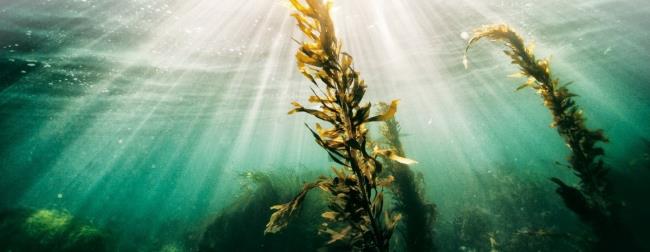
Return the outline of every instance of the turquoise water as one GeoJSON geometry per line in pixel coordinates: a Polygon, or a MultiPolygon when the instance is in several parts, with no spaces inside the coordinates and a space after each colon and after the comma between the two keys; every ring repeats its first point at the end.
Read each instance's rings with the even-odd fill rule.
{"type": "MultiPolygon", "coordinates": [[[[298,46],[291,39],[301,37],[284,1],[177,1],[7,0],[0,2],[0,198],[0,208],[59,209],[111,230],[114,250],[158,251],[167,248],[193,250],[205,226],[223,209],[241,197],[242,172],[260,171],[307,181],[319,174],[329,174],[330,161],[303,124],[315,122],[306,115],[287,115],[292,100],[304,102],[310,94],[309,84],[296,69],[294,54],[298,46]]],[[[423,174],[427,199],[437,205],[438,219],[436,227],[442,250],[472,249],[471,245],[456,245],[454,224],[468,208],[477,206],[489,216],[491,231],[500,230],[502,221],[514,226],[534,228],[531,223],[578,233],[586,229],[563,205],[547,178],[553,175],[577,183],[570,170],[554,163],[564,161],[569,152],[555,130],[548,127],[552,117],[532,90],[513,91],[523,80],[506,77],[515,71],[496,44],[481,43],[472,50],[467,71],[461,63],[468,32],[484,24],[508,23],[536,45],[536,55],[550,56],[554,73],[565,81],[574,81],[572,88],[592,128],[603,128],[611,141],[606,146],[606,158],[626,206],[625,215],[639,240],[648,240],[647,221],[639,192],[647,192],[648,156],[650,148],[650,72],[646,71],[650,56],[650,5],[642,1],[599,0],[571,4],[564,1],[459,1],[339,0],[332,13],[344,48],[355,58],[355,65],[368,85],[367,100],[374,102],[401,99],[397,117],[402,127],[401,138],[409,158],[419,161],[412,169],[423,174]],[[514,172],[543,192],[530,198],[516,188],[500,187],[514,172]],[[534,221],[546,207],[562,221],[544,219],[541,224],[534,221]],[[541,208],[520,207],[521,199],[540,198],[541,208]],[[511,203],[505,210],[494,210],[505,202],[494,199],[496,190],[511,203]]]]}

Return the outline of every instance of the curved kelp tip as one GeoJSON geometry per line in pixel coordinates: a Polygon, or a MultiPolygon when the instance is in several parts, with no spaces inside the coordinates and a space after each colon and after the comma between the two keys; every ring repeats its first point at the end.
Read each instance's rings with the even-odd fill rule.
{"type": "Polygon", "coordinates": [[[512,59],[511,63],[519,67],[519,71],[516,75],[528,78],[526,82],[518,87],[517,90],[529,87],[535,90],[543,100],[543,104],[551,112],[553,119],[551,125],[563,139],[570,151],[568,158],[569,167],[580,180],[579,187],[568,186],[556,178],[551,179],[559,186],[557,192],[563,199],[566,206],[579,216],[586,223],[592,227],[599,239],[599,247],[613,248],[622,246],[635,247],[633,239],[622,239],[620,233],[612,233],[611,230],[622,229],[617,213],[620,206],[611,199],[611,190],[609,180],[607,176],[609,169],[605,167],[603,159],[604,149],[598,144],[609,142],[601,129],[590,130],[586,125],[582,109],[578,106],[573,98],[577,95],[569,91],[568,86],[572,83],[560,84],[559,80],[552,75],[549,59],[536,59],[531,46],[526,46],[522,37],[506,25],[499,25],[485,26],[475,31],[466,48],[466,53],[473,44],[483,38],[502,42],[509,48],[503,52],[512,59]]]}
{"type": "MultiPolygon", "coordinates": [[[[512,60],[512,64],[519,66],[520,71],[516,74],[527,78],[526,82],[518,87],[517,90],[529,87],[537,91],[543,100],[544,104],[549,110],[554,118],[551,127],[556,128],[558,132],[564,139],[571,152],[569,159],[570,166],[576,173],[581,180],[581,187],[585,193],[600,197],[605,193],[607,185],[605,177],[607,171],[600,157],[604,155],[604,149],[597,146],[598,142],[608,142],[601,129],[591,130],[586,127],[583,112],[577,105],[573,98],[577,95],[569,91],[567,87],[570,83],[560,85],[559,80],[552,75],[549,61],[545,59],[537,60],[533,53],[532,46],[525,46],[523,38],[506,25],[500,25],[486,26],[476,31],[468,43],[466,51],[475,43],[483,38],[489,38],[495,41],[500,41],[505,43],[509,50],[504,51],[512,60]]],[[[606,212],[608,207],[605,205],[599,207],[606,212]]]]}
{"type": "Polygon", "coordinates": [[[485,38],[495,41],[502,41],[512,50],[504,52],[513,59],[513,64],[523,65],[521,64],[532,61],[528,57],[533,55],[534,44],[526,46],[522,37],[507,25],[505,24],[497,24],[495,25],[487,25],[475,30],[472,36],[469,40],[465,49],[463,63],[466,69],[468,68],[468,51],[473,45],[482,39],[485,38]]]}

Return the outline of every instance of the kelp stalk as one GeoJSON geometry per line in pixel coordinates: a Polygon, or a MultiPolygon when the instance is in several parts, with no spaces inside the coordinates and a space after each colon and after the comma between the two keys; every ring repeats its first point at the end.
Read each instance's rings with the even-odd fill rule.
{"type": "MultiPolygon", "coordinates": [[[[386,173],[394,176],[394,180],[391,190],[395,195],[395,211],[400,212],[403,216],[402,224],[398,229],[404,238],[406,247],[406,251],[420,252],[421,251],[435,251],[436,247],[434,241],[435,204],[425,202],[424,195],[423,182],[421,178],[421,174],[417,174],[406,164],[387,159],[384,163],[386,173]]],[[[383,123],[380,127],[380,132],[385,140],[386,148],[394,151],[397,156],[405,156],[405,152],[400,139],[400,123],[393,117],[383,123]]],[[[379,103],[379,113],[386,113],[390,108],[388,104],[384,103],[379,103]]]]}
{"type": "MultiPolygon", "coordinates": [[[[620,233],[616,234],[620,229],[620,225],[615,215],[615,207],[610,197],[611,193],[607,177],[608,170],[601,158],[604,154],[603,148],[596,146],[602,142],[608,142],[601,129],[593,130],[586,127],[583,112],[576,104],[573,98],[575,94],[570,92],[567,86],[572,83],[560,84],[559,80],[551,74],[549,59],[536,59],[531,46],[525,44],[523,39],[513,30],[508,25],[500,25],[486,26],[475,31],[466,48],[466,53],[472,45],[483,38],[504,42],[508,49],[503,51],[512,59],[512,63],[519,66],[519,75],[526,77],[527,81],[515,90],[519,90],[529,87],[535,90],[542,98],[545,106],[549,109],[553,117],[552,125],[563,138],[571,153],[568,158],[569,166],[580,180],[579,188],[568,185],[557,178],[550,179],[559,186],[556,191],[563,199],[566,206],[578,215],[582,221],[592,226],[600,241],[601,248],[611,246],[612,241],[620,244],[620,233]]],[[[467,68],[467,57],[462,61],[467,68]]]]}
{"type": "Polygon", "coordinates": [[[317,187],[331,195],[329,206],[330,210],[322,214],[328,223],[324,223],[322,233],[330,234],[329,244],[342,243],[350,249],[364,251],[388,251],[389,241],[396,224],[400,218],[399,214],[392,215],[383,210],[383,187],[390,184],[391,178],[381,179],[377,176],[383,169],[376,157],[380,155],[404,162],[413,162],[398,156],[388,150],[375,149],[371,155],[368,151],[366,122],[384,121],[393,117],[397,108],[397,100],[392,102],[387,112],[381,115],[370,117],[371,103],[361,103],[366,90],[366,85],[352,65],[353,58],[341,50],[341,45],[336,36],[334,26],[329,13],[332,3],[319,0],[306,0],[306,5],[297,0],[289,0],[297,12],[291,15],[296,18],[298,26],[308,40],[302,43],[296,55],[299,71],[313,83],[312,90],[313,96],[309,97],[309,102],[317,104],[318,108],[307,108],[293,101],[294,109],[288,113],[304,112],[330,124],[331,128],[323,128],[318,122],[313,129],[307,126],[315,138],[317,143],[326,150],[331,159],[343,167],[339,169],[333,167],[336,177],[322,177],[314,183],[307,184],[302,192],[289,203],[273,206],[274,212],[267,226],[266,233],[276,233],[286,226],[289,217],[298,209],[308,190],[317,187]]]}

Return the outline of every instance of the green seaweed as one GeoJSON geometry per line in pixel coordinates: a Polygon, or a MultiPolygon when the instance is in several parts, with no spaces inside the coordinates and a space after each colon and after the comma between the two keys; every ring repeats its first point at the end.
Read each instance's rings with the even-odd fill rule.
{"type": "MultiPolygon", "coordinates": [[[[436,247],[434,243],[434,225],[436,218],[435,205],[425,201],[423,185],[422,174],[413,172],[408,165],[388,159],[384,161],[385,173],[393,176],[394,180],[391,190],[394,194],[395,205],[394,210],[401,213],[403,217],[402,224],[398,225],[398,230],[403,236],[407,251],[435,251],[436,247]]],[[[400,127],[399,123],[395,118],[391,118],[383,123],[380,127],[380,132],[385,140],[386,148],[390,149],[400,156],[405,156],[405,152],[399,137],[400,133],[400,127]]],[[[385,103],[379,103],[378,110],[380,114],[388,112],[390,106],[385,103]]]]}
{"type": "Polygon", "coordinates": [[[28,210],[30,209],[8,209],[0,212],[0,250],[5,251],[108,251],[108,234],[104,231],[96,227],[85,221],[79,220],[66,211],[50,209],[28,210]]]}
{"type": "Polygon", "coordinates": [[[286,228],[292,215],[298,210],[308,191],[318,188],[330,194],[329,209],[321,215],[326,221],[321,227],[320,233],[330,235],[327,244],[346,247],[350,250],[365,251],[388,251],[391,237],[395,227],[402,215],[384,212],[384,187],[390,185],[391,179],[382,179],[377,176],[382,170],[382,164],[377,160],[379,155],[401,162],[410,163],[414,161],[399,156],[390,150],[383,150],[375,146],[371,155],[367,134],[366,123],[387,120],[393,117],[397,108],[397,100],[393,101],[386,113],[370,117],[371,103],[361,103],[367,87],[353,66],[353,58],[348,54],[341,51],[341,44],[337,39],[334,27],[329,12],[332,1],[306,0],[306,5],[297,0],[291,0],[291,4],[298,11],[292,15],[297,19],[298,26],[306,37],[307,41],[300,43],[300,47],[296,55],[299,71],[313,83],[312,91],[313,96],[309,97],[309,102],[319,105],[317,109],[307,108],[296,102],[291,103],[296,107],[288,113],[304,112],[330,124],[332,128],[323,128],[318,122],[314,129],[307,126],[319,145],[325,149],[331,159],[343,168],[331,168],[337,176],[331,177],[322,176],[314,182],[305,184],[301,192],[288,203],[272,206],[273,213],[266,227],[265,233],[276,233],[286,228]]]}
{"type": "Polygon", "coordinates": [[[454,198],[456,209],[443,216],[437,224],[441,234],[437,235],[437,243],[441,251],[581,251],[589,251],[589,242],[593,240],[593,236],[588,230],[584,230],[581,222],[567,214],[568,210],[562,204],[556,204],[558,200],[546,182],[535,179],[541,175],[531,169],[523,169],[514,164],[497,164],[495,169],[483,169],[476,171],[475,176],[480,187],[473,190],[469,189],[459,196],[454,198]]]}
{"type": "MultiPolygon", "coordinates": [[[[535,90],[541,97],[545,106],[549,109],[553,117],[552,127],[556,128],[558,133],[564,140],[571,153],[568,158],[569,167],[579,179],[580,183],[578,187],[568,185],[558,178],[550,179],[559,186],[556,191],[562,198],[566,206],[580,217],[582,221],[590,225],[598,237],[598,248],[605,249],[628,247],[636,247],[627,234],[623,235],[616,211],[617,206],[612,202],[610,184],[607,177],[608,171],[601,158],[604,154],[604,149],[597,144],[608,141],[601,129],[593,130],[586,127],[583,112],[578,106],[573,98],[577,95],[569,91],[568,86],[572,83],[560,84],[559,80],[552,75],[549,59],[536,59],[531,46],[525,44],[523,39],[507,25],[502,24],[483,27],[475,31],[466,48],[466,53],[473,44],[484,38],[504,42],[508,49],[503,52],[512,59],[512,63],[520,67],[518,75],[526,77],[527,81],[515,90],[519,90],[530,87],[535,90]]],[[[467,68],[467,56],[462,61],[467,68]]]]}

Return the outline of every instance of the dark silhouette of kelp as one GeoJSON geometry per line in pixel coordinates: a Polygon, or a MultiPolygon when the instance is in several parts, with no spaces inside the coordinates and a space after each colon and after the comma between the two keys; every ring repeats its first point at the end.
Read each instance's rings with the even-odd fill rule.
{"type": "Polygon", "coordinates": [[[415,162],[399,156],[390,150],[383,150],[375,146],[372,154],[368,152],[369,147],[366,124],[375,121],[385,121],[393,117],[397,108],[397,101],[392,102],[387,112],[381,115],[370,117],[371,103],[361,103],[366,90],[366,85],[352,65],[352,57],[341,50],[341,44],[337,39],[329,11],[332,2],[325,3],[320,0],[306,0],[306,5],[297,0],[290,0],[297,12],[292,15],[296,18],[299,27],[308,40],[302,43],[296,55],[299,70],[313,83],[312,91],[314,95],[309,97],[309,101],[318,105],[316,109],[304,107],[296,102],[292,102],[295,108],[288,113],[304,112],[330,124],[332,128],[324,128],[318,123],[314,129],[307,126],[320,146],[324,148],[332,160],[344,167],[332,169],[337,176],[331,177],[321,176],[317,181],[305,184],[303,190],[288,203],[273,206],[273,213],[266,227],[265,233],[277,233],[288,225],[289,219],[299,208],[308,191],[316,187],[330,194],[329,209],[321,215],[326,221],[321,227],[320,232],[330,236],[329,244],[341,244],[350,250],[363,251],[388,251],[391,237],[395,227],[402,215],[384,212],[384,197],[383,188],[391,184],[393,176],[384,179],[377,177],[383,167],[376,157],[382,156],[405,163],[415,162]]]}
{"type": "MultiPolygon", "coordinates": [[[[605,250],[627,248],[636,248],[635,242],[631,240],[631,236],[623,231],[617,215],[617,205],[611,201],[611,190],[607,176],[608,171],[601,158],[604,154],[603,148],[599,147],[597,143],[608,142],[601,129],[593,130],[586,127],[583,112],[574,101],[575,94],[570,92],[567,86],[572,83],[561,84],[551,73],[549,59],[538,60],[533,53],[532,47],[525,45],[524,40],[508,26],[503,24],[484,27],[475,31],[473,36],[469,41],[465,52],[475,43],[484,38],[504,42],[508,49],[504,52],[512,59],[512,63],[520,67],[519,74],[528,80],[516,89],[518,90],[529,87],[534,89],[542,98],[545,106],[550,110],[553,117],[552,127],[555,127],[566,143],[572,153],[568,158],[569,166],[580,180],[579,186],[575,187],[567,184],[557,178],[550,179],[559,186],[556,191],[562,198],[566,206],[579,216],[581,220],[591,226],[599,239],[597,247],[605,250]]],[[[462,61],[467,68],[467,57],[462,61]]]]}
{"type": "MultiPolygon", "coordinates": [[[[435,205],[425,201],[424,196],[423,181],[421,173],[416,173],[412,171],[408,165],[388,159],[384,163],[385,173],[392,175],[395,179],[390,189],[394,194],[395,205],[394,210],[401,213],[403,217],[402,224],[398,225],[398,230],[403,236],[407,251],[435,251],[436,247],[434,241],[435,205]]],[[[380,127],[380,132],[385,140],[386,148],[392,150],[399,156],[405,156],[405,152],[399,137],[400,133],[400,125],[394,117],[385,121],[380,127]]],[[[378,110],[380,114],[388,113],[390,106],[385,103],[379,103],[378,110]]]]}
{"type": "Polygon", "coordinates": [[[108,234],[86,221],[76,218],[66,211],[47,209],[30,210],[32,209],[7,209],[0,212],[0,251],[63,251],[70,252],[95,251],[100,252],[109,250],[107,239],[108,239],[108,234]]]}
{"type": "Polygon", "coordinates": [[[293,192],[301,187],[300,183],[297,179],[287,180],[290,176],[257,172],[249,172],[242,174],[245,181],[242,191],[236,200],[217,215],[204,230],[198,243],[198,251],[312,251],[316,251],[326,240],[313,234],[317,229],[320,222],[317,214],[327,207],[317,199],[321,197],[316,197],[312,200],[308,200],[310,204],[303,208],[300,214],[297,214],[293,224],[280,233],[271,235],[264,235],[263,229],[271,214],[268,210],[268,206],[279,201],[290,200],[293,192]]]}

